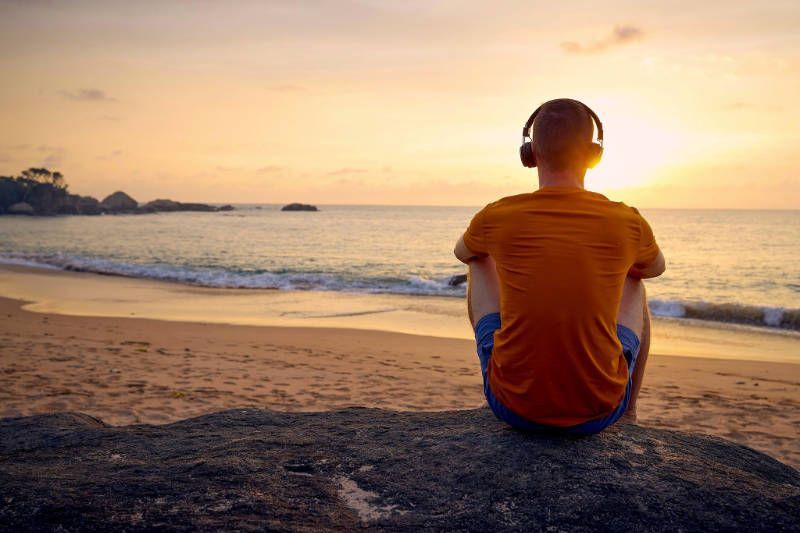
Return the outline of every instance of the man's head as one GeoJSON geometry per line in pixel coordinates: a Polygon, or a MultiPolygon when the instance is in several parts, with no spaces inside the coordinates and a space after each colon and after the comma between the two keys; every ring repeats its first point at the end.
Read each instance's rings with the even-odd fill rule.
{"type": "Polygon", "coordinates": [[[532,129],[533,148],[538,166],[546,170],[559,172],[566,171],[583,172],[597,162],[598,150],[593,144],[594,123],[586,107],[581,103],[575,100],[563,98],[549,101],[542,105],[534,121],[532,129]]]}

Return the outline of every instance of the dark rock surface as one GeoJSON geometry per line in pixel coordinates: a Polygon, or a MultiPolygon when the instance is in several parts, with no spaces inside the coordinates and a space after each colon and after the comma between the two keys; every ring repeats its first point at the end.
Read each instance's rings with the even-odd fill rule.
{"type": "Polygon", "coordinates": [[[453,275],[448,281],[448,285],[454,287],[459,286],[467,282],[467,274],[461,274],[459,275],[453,275]]]}
{"type": "Polygon", "coordinates": [[[718,438],[623,425],[586,439],[526,435],[505,427],[485,409],[435,413],[399,413],[373,409],[352,408],[328,413],[282,413],[251,409],[227,411],[162,426],[109,427],[89,416],[70,413],[0,420],[0,528],[11,530],[88,530],[105,529],[254,530],[386,529],[678,531],[758,530],[763,531],[797,530],[800,518],[800,473],[763,454],[718,438]]]}
{"type": "Polygon", "coordinates": [[[280,211],[318,211],[318,208],[314,205],[298,203],[291,203],[282,207],[280,211]]]}
{"type": "Polygon", "coordinates": [[[137,209],[139,203],[123,191],[117,191],[104,198],[101,202],[102,207],[108,212],[114,213],[127,212],[131,212],[137,209]]]}
{"type": "Polygon", "coordinates": [[[99,215],[104,213],[104,210],[97,199],[90,196],[81,196],[77,198],[76,203],[77,212],[82,215],[99,215]]]}

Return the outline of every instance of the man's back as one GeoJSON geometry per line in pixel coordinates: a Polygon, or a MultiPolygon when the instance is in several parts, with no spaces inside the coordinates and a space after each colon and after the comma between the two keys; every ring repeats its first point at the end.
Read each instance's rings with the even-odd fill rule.
{"type": "Polygon", "coordinates": [[[636,210],[580,188],[546,187],[535,192],[505,198],[490,204],[475,216],[463,240],[473,252],[489,254],[495,261],[499,279],[502,325],[495,335],[494,351],[488,368],[490,388],[501,402],[528,420],[555,426],[569,426],[607,415],[621,402],[628,378],[628,370],[616,332],[616,319],[625,278],[632,266],[649,264],[659,254],[651,229],[636,210]]]}

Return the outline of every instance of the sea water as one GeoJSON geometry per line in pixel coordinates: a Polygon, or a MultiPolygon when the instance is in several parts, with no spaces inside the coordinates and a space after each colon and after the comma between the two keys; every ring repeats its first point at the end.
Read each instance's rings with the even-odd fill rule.
{"type": "MultiPolygon", "coordinates": [[[[235,211],[211,213],[166,213],[142,215],[35,217],[0,217],[0,262],[155,279],[212,287],[265,288],[462,297],[465,287],[449,285],[450,278],[466,270],[453,256],[452,248],[478,207],[366,206],[323,205],[318,212],[282,212],[278,205],[237,205],[235,211]]],[[[643,209],[642,213],[649,221],[669,265],[666,274],[647,283],[651,309],[655,315],[744,323],[800,330],[800,210],[687,210],[643,209]]]]}

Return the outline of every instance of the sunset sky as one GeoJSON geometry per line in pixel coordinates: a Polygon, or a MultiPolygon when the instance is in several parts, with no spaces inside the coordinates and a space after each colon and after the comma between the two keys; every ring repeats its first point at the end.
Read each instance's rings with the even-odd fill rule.
{"type": "Polygon", "coordinates": [[[800,1],[766,1],[448,2],[416,1],[112,2],[0,1],[0,175],[39,165],[63,172],[73,192],[101,197],[121,188],[142,202],[159,197],[190,201],[476,205],[535,188],[536,174],[521,167],[517,155],[521,125],[538,103],[561,96],[581,99],[599,114],[606,129],[606,158],[587,178],[587,187],[640,207],[800,208],[800,1]]]}

